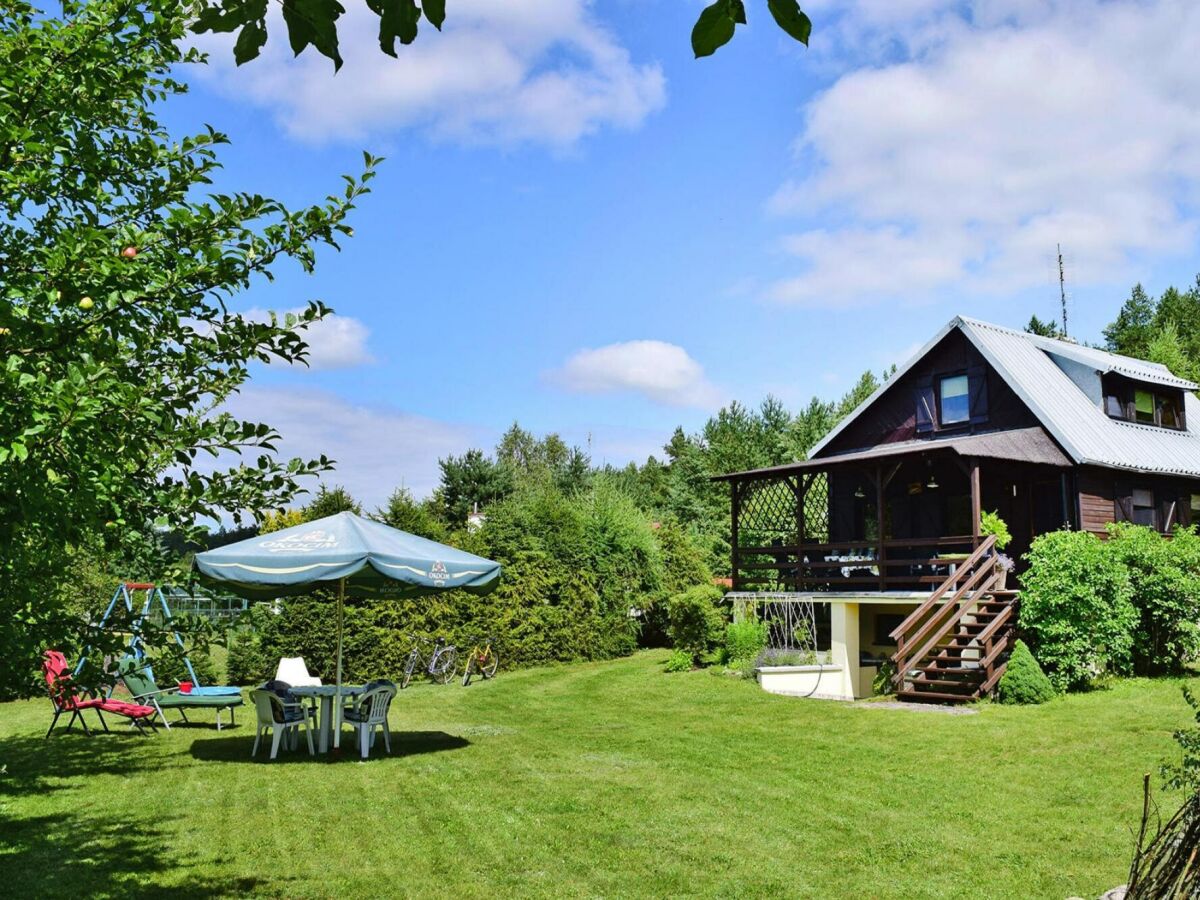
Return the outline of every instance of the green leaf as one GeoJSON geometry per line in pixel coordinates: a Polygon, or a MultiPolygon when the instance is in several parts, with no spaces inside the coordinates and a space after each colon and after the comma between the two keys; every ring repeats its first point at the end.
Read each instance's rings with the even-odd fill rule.
{"type": "Polygon", "coordinates": [[[423,0],[422,8],[425,18],[436,28],[440,31],[445,18],[445,0],[423,0]]]}
{"type": "Polygon", "coordinates": [[[691,40],[695,57],[699,58],[711,55],[733,37],[736,26],[736,13],[732,0],[717,0],[713,4],[705,8],[701,13],[692,31],[691,40]]]}
{"type": "Polygon", "coordinates": [[[768,0],[768,8],[779,26],[793,38],[807,46],[812,28],[811,20],[799,7],[797,0],[768,0]]]}
{"type": "Polygon", "coordinates": [[[746,24],[747,22],[744,3],[743,0],[731,0],[733,18],[736,24],[746,24]]]}
{"type": "Polygon", "coordinates": [[[391,56],[396,57],[395,42],[397,38],[405,45],[411,44],[416,39],[421,11],[417,6],[415,0],[368,0],[368,6],[380,16],[379,37],[379,44],[382,51],[391,56]]]}
{"type": "Polygon", "coordinates": [[[240,65],[259,56],[267,38],[267,33],[264,21],[254,21],[245,25],[239,33],[234,49],[235,63],[240,65]]]}
{"type": "Polygon", "coordinates": [[[335,63],[335,71],[340,68],[343,62],[339,52],[336,22],[345,9],[337,0],[282,0],[283,17],[288,28],[289,40],[294,54],[298,55],[310,44],[335,63]]]}

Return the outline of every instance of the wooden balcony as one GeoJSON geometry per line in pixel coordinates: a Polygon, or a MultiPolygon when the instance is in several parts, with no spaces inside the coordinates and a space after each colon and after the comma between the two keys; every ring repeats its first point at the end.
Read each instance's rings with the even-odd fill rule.
{"type": "Polygon", "coordinates": [[[928,538],[889,539],[875,542],[861,541],[733,546],[733,591],[930,591],[944,582],[979,545],[981,539],[977,534],[928,538]]]}

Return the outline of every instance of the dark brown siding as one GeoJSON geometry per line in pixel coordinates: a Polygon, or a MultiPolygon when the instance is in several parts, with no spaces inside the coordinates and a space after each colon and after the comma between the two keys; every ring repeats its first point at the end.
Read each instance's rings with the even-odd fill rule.
{"type": "Polygon", "coordinates": [[[1114,500],[1115,472],[1108,470],[1080,469],[1078,477],[1080,514],[1080,529],[1104,535],[1108,523],[1115,521],[1115,504],[1114,500]]]}
{"type": "Polygon", "coordinates": [[[911,440],[919,436],[916,429],[916,389],[928,379],[980,367],[986,372],[988,416],[985,422],[938,431],[923,436],[935,441],[940,436],[959,436],[973,432],[1015,429],[1039,425],[1038,421],[1011,389],[987,364],[971,342],[956,329],[950,333],[922,360],[886,391],[822,451],[821,456],[864,449],[882,444],[911,440]]]}
{"type": "Polygon", "coordinates": [[[1161,523],[1169,521],[1169,525],[1191,524],[1190,500],[1191,494],[1200,494],[1200,481],[1157,476],[1150,476],[1092,467],[1083,467],[1078,470],[1078,483],[1081,518],[1081,529],[1104,535],[1108,523],[1125,518],[1119,506],[1121,498],[1127,498],[1134,487],[1154,490],[1161,523]]]}

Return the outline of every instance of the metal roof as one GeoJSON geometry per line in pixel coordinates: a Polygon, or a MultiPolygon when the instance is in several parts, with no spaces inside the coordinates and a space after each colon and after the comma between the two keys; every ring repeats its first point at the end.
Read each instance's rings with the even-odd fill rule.
{"type": "Polygon", "coordinates": [[[921,439],[885,444],[865,450],[810,459],[768,468],[718,475],[712,480],[733,480],[743,477],[786,474],[814,469],[824,469],[836,464],[848,464],[871,461],[919,452],[952,451],[963,457],[977,457],[999,459],[1064,467],[1071,465],[1071,459],[1066,456],[1043,429],[1036,427],[947,438],[921,439]]]}
{"type": "MultiPolygon", "coordinates": [[[[1011,332],[1030,341],[1048,353],[1078,362],[1102,374],[1115,372],[1136,380],[1195,391],[1200,386],[1190,381],[1177,377],[1164,365],[1120,355],[1066,341],[1020,332],[1011,332]]],[[[964,319],[965,324],[1003,330],[997,326],[971,319],[964,319]]]]}
{"type": "Polygon", "coordinates": [[[960,330],[1023,401],[1073,462],[1141,472],[1200,477],[1200,399],[1190,392],[1198,386],[1170,374],[1166,367],[958,316],[951,321],[812,450],[811,457],[818,457],[830,441],[953,330],[960,330]],[[1054,361],[1055,356],[1088,366],[1098,374],[1113,371],[1135,378],[1185,390],[1185,432],[1111,419],[1054,361]]]}

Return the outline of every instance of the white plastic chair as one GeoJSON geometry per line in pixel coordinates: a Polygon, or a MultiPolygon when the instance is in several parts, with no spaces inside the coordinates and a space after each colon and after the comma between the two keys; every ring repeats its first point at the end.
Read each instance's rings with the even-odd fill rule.
{"type": "Polygon", "coordinates": [[[255,705],[257,716],[256,735],[251,757],[256,756],[261,739],[269,728],[272,732],[272,744],[269,757],[272,761],[276,758],[282,737],[290,730],[294,750],[299,727],[304,724],[310,756],[315,754],[309,717],[301,704],[284,700],[272,691],[259,689],[250,692],[251,698],[255,705]]]}
{"type": "Polygon", "coordinates": [[[292,686],[298,687],[321,686],[323,681],[318,677],[309,674],[303,657],[292,657],[290,658],[281,658],[278,665],[275,680],[285,682],[292,686]]]}
{"type": "Polygon", "coordinates": [[[390,734],[387,719],[391,701],[398,691],[396,685],[390,682],[383,682],[359,696],[353,705],[344,711],[343,721],[354,728],[360,746],[361,758],[366,759],[369,754],[369,747],[373,746],[377,727],[382,729],[386,750],[390,754],[390,734]]]}

